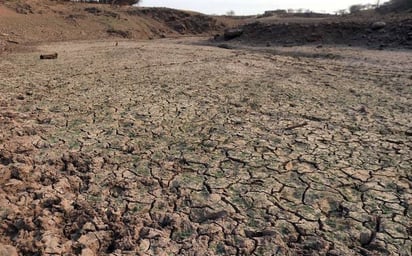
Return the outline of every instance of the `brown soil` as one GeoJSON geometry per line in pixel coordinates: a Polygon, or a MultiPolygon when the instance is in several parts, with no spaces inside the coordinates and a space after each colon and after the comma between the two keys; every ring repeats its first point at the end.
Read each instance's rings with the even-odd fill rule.
{"type": "Polygon", "coordinates": [[[8,50],[21,49],[39,42],[96,39],[150,39],[168,37],[199,35],[210,35],[222,30],[228,25],[233,25],[241,23],[228,17],[222,18],[208,16],[198,13],[161,8],[144,8],[125,6],[117,6],[42,0],[17,0],[0,2],[0,51],[8,50]]]}
{"type": "Polygon", "coordinates": [[[59,255],[394,255],[410,255],[412,244],[412,177],[410,171],[412,167],[412,78],[409,71],[412,67],[412,53],[408,51],[376,51],[353,48],[313,47],[272,48],[231,50],[192,45],[193,39],[137,42],[93,41],[42,44],[36,51],[3,55],[0,62],[0,252],[9,255],[59,255]],[[59,52],[57,60],[39,60],[42,52],[59,52]]]}

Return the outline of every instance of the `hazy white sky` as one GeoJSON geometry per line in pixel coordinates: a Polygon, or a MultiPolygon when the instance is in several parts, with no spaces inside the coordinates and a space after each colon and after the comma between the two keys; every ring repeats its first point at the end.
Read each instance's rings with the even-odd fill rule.
{"type": "MultiPolygon", "coordinates": [[[[225,14],[227,11],[232,10],[237,14],[241,15],[256,14],[262,13],[266,10],[283,9],[287,9],[291,8],[296,9],[300,8],[309,9],[315,11],[333,12],[341,9],[345,9],[354,4],[376,3],[378,0],[141,0],[141,6],[146,6],[167,7],[179,9],[192,10],[208,14],[225,14]]],[[[381,3],[386,1],[381,0],[381,3]]]]}

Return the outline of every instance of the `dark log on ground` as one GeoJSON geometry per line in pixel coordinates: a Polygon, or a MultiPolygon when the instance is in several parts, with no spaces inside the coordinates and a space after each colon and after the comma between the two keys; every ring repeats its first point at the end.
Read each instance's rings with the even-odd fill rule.
{"type": "Polygon", "coordinates": [[[58,55],[57,53],[52,53],[54,54],[44,54],[40,55],[40,59],[57,59],[58,55]]]}
{"type": "Polygon", "coordinates": [[[15,44],[19,44],[19,42],[17,41],[8,39],[7,42],[15,44]]]}

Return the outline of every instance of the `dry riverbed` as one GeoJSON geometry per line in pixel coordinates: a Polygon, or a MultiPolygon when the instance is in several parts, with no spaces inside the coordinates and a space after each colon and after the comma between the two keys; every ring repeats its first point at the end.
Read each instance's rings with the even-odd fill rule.
{"type": "Polygon", "coordinates": [[[227,49],[190,44],[197,39],[118,42],[93,41],[54,43],[39,46],[36,51],[1,55],[0,64],[0,251],[32,255],[136,255],[233,255],[411,255],[412,219],[412,52],[331,47],[316,48],[312,46],[285,48],[227,49]],[[39,55],[45,52],[59,52],[58,60],[41,60],[39,55]]]}

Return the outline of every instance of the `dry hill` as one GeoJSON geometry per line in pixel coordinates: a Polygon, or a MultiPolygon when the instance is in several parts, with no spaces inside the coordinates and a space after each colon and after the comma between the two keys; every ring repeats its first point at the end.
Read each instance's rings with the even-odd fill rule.
{"type": "Polygon", "coordinates": [[[0,49],[11,48],[16,44],[30,44],[38,42],[92,39],[105,39],[113,37],[135,39],[148,39],[164,37],[171,37],[185,35],[207,35],[223,29],[226,21],[198,13],[164,8],[143,8],[128,6],[116,6],[96,4],[37,0],[0,1],[0,49]]]}

